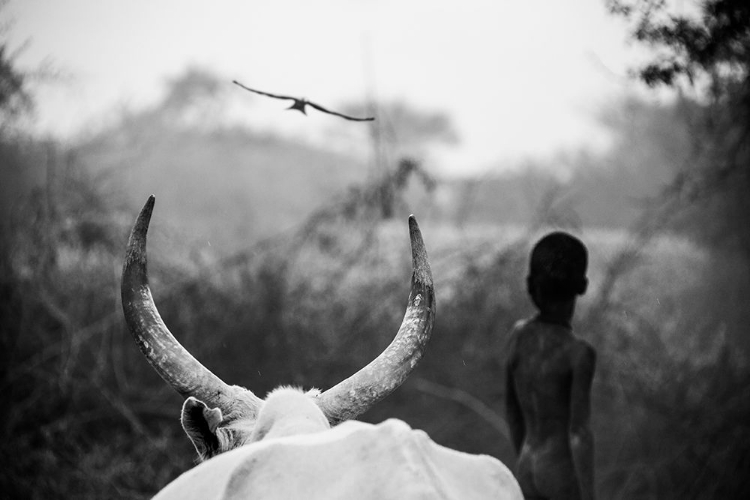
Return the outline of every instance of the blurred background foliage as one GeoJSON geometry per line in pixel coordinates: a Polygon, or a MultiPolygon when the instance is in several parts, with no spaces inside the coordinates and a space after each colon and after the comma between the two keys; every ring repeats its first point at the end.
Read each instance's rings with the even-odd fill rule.
{"type": "MultiPolygon", "coordinates": [[[[748,59],[714,72],[705,51],[672,65],[672,77],[652,69],[643,76],[649,84],[686,85],[685,74],[708,90],[698,99],[685,92],[673,103],[659,106],[631,96],[601,111],[601,123],[616,139],[607,153],[565,152],[547,162],[520,164],[500,175],[440,179],[430,171],[430,149],[458,139],[448,117],[395,102],[376,105],[369,160],[340,151],[323,150],[251,128],[225,124],[217,118],[230,83],[199,68],[190,68],[167,83],[165,98],[148,109],[115,113],[110,122],[69,144],[29,134],[21,123],[34,113],[28,74],[16,69],[10,49],[0,46],[0,210],[0,393],[6,405],[0,454],[0,498],[148,498],[192,464],[194,453],[178,422],[181,399],[148,367],[124,326],[119,298],[119,276],[129,227],[149,194],[156,193],[157,203],[149,237],[151,285],[162,316],[183,345],[226,382],[244,385],[261,395],[281,383],[326,389],[368,362],[387,345],[399,326],[408,293],[410,263],[406,215],[415,212],[421,224],[435,276],[438,308],[433,338],[423,361],[405,385],[363,417],[367,422],[396,417],[428,432],[437,442],[460,450],[494,455],[512,466],[514,457],[503,418],[503,347],[513,322],[534,313],[523,288],[527,254],[534,240],[552,227],[580,234],[591,250],[590,290],[580,303],[575,329],[599,350],[593,407],[598,491],[602,498],[746,498],[750,463],[750,367],[750,255],[748,191],[748,59]]],[[[665,16],[661,2],[643,2],[652,10],[632,9],[637,3],[611,2],[613,10],[633,20],[637,39],[656,44],[671,34],[657,22],[681,24],[665,16]],[[633,13],[657,12],[643,19],[633,13]]],[[[746,2],[713,1],[692,33],[712,33],[713,9],[729,8],[728,19],[748,20],[746,2]]],[[[728,45],[748,51],[748,29],[718,31],[728,45]]]]}

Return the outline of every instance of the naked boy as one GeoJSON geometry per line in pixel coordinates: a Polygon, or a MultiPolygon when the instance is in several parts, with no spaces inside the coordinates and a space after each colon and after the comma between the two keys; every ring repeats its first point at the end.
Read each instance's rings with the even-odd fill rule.
{"type": "Polygon", "coordinates": [[[588,283],[586,276],[587,251],[582,242],[567,233],[553,232],[541,239],[532,250],[527,285],[528,292],[539,313],[535,316],[517,323],[510,336],[506,369],[506,414],[514,445],[518,454],[517,477],[526,499],[594,500],[593,441],[589,422],[590,408],[590,391],[595,368],[595,351],[588,343],[573,336],[571,325],[577,296],[585,293],[588,283]]]}

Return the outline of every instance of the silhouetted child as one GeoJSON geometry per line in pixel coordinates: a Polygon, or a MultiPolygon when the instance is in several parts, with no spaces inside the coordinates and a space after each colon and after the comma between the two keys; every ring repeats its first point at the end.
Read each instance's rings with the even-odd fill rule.
{"type": "Polygon", "coordinates": [[[526,499],[594,499],[593,438],[590,429],[590,391],[595,368],[596,352],[588,343],[574,336],[571,327],[577,296],[585,293],[588,283],[586,273],[588,256],[585,245],[575,237],[563,232],[553,232],[543,237],[532,249],[527,284],[528,293],[538,310],[537,316],[516,323],[510,336],[506,369],[506,413],[513,443],[518,454],[517,477],[526,499]]]}

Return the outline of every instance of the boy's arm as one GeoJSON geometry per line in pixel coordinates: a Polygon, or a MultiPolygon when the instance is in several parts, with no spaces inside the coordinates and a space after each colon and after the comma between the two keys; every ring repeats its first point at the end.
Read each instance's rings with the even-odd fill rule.
{"type": "Polygon", "coordinates": [[[596,357],[595,351],[589,344],[582,344],[574,359],[571,393],[571,408],[569,436],[571,450],[575,469],[583,500],[591,500],[595,499],[594,484],[594,442],[590,427],[590,399],[591,387],[595,369],[596,357]]]}
{"type": "Polygon", "coordinates": [[[511,334],[508,346],[508,354],[506,358],[505,371],[505,399],[506,419],[510,432],[512,442],[517,453],[519,453],[522,445],[525,433],[525,428],[521,411],[515,388],[514,374],[513,373],[516,355],[516,331],[514,330],[511,334]]]}

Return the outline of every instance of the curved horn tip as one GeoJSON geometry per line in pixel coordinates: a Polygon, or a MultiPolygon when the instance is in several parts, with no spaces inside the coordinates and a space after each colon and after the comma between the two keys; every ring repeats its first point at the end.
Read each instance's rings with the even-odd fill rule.
{"type": "Polygon", "coordinates": [[[409,215],[409,225],[412,255],[412,262],[414,277],[419,281],[427,285],[432,285],[432,276],[428,260],[427,253],[419,226],[414,215],[409,215]]]}
{"type": "MultiPolygon", "coordinates": [[[[417,238],[420,242],[422,241],[421,232],[417,221],[415,215],[411,214],[408,219],[411,240],[413,244],[417,238]]],[[[422,244],[423,247],[423,241],[422,244]]]]}
{"type": "Polygon", "coordinates": [[[146,237],[148,230],[155,202],[155,195],[150,195],[140,212],[132,229],[128,242],[125,263],[132,262],[145,262],[146,237]]]}
{"type": "Polygon", "coordinates": [[[137,219],[134,229],[133,233],[140,232],[146,233],[145,232],[148,228],[152,214],[155,203],[155,196],[151,194],[141,210],[137,219]]]}
{"type": "Polygon", "coordinates": [[[152,211],[155,203],[155,195],[151,194],[148,198],[142,210],[142,212],[146,210],[147,209],[150,211],[148,212],[152,211]]]}

